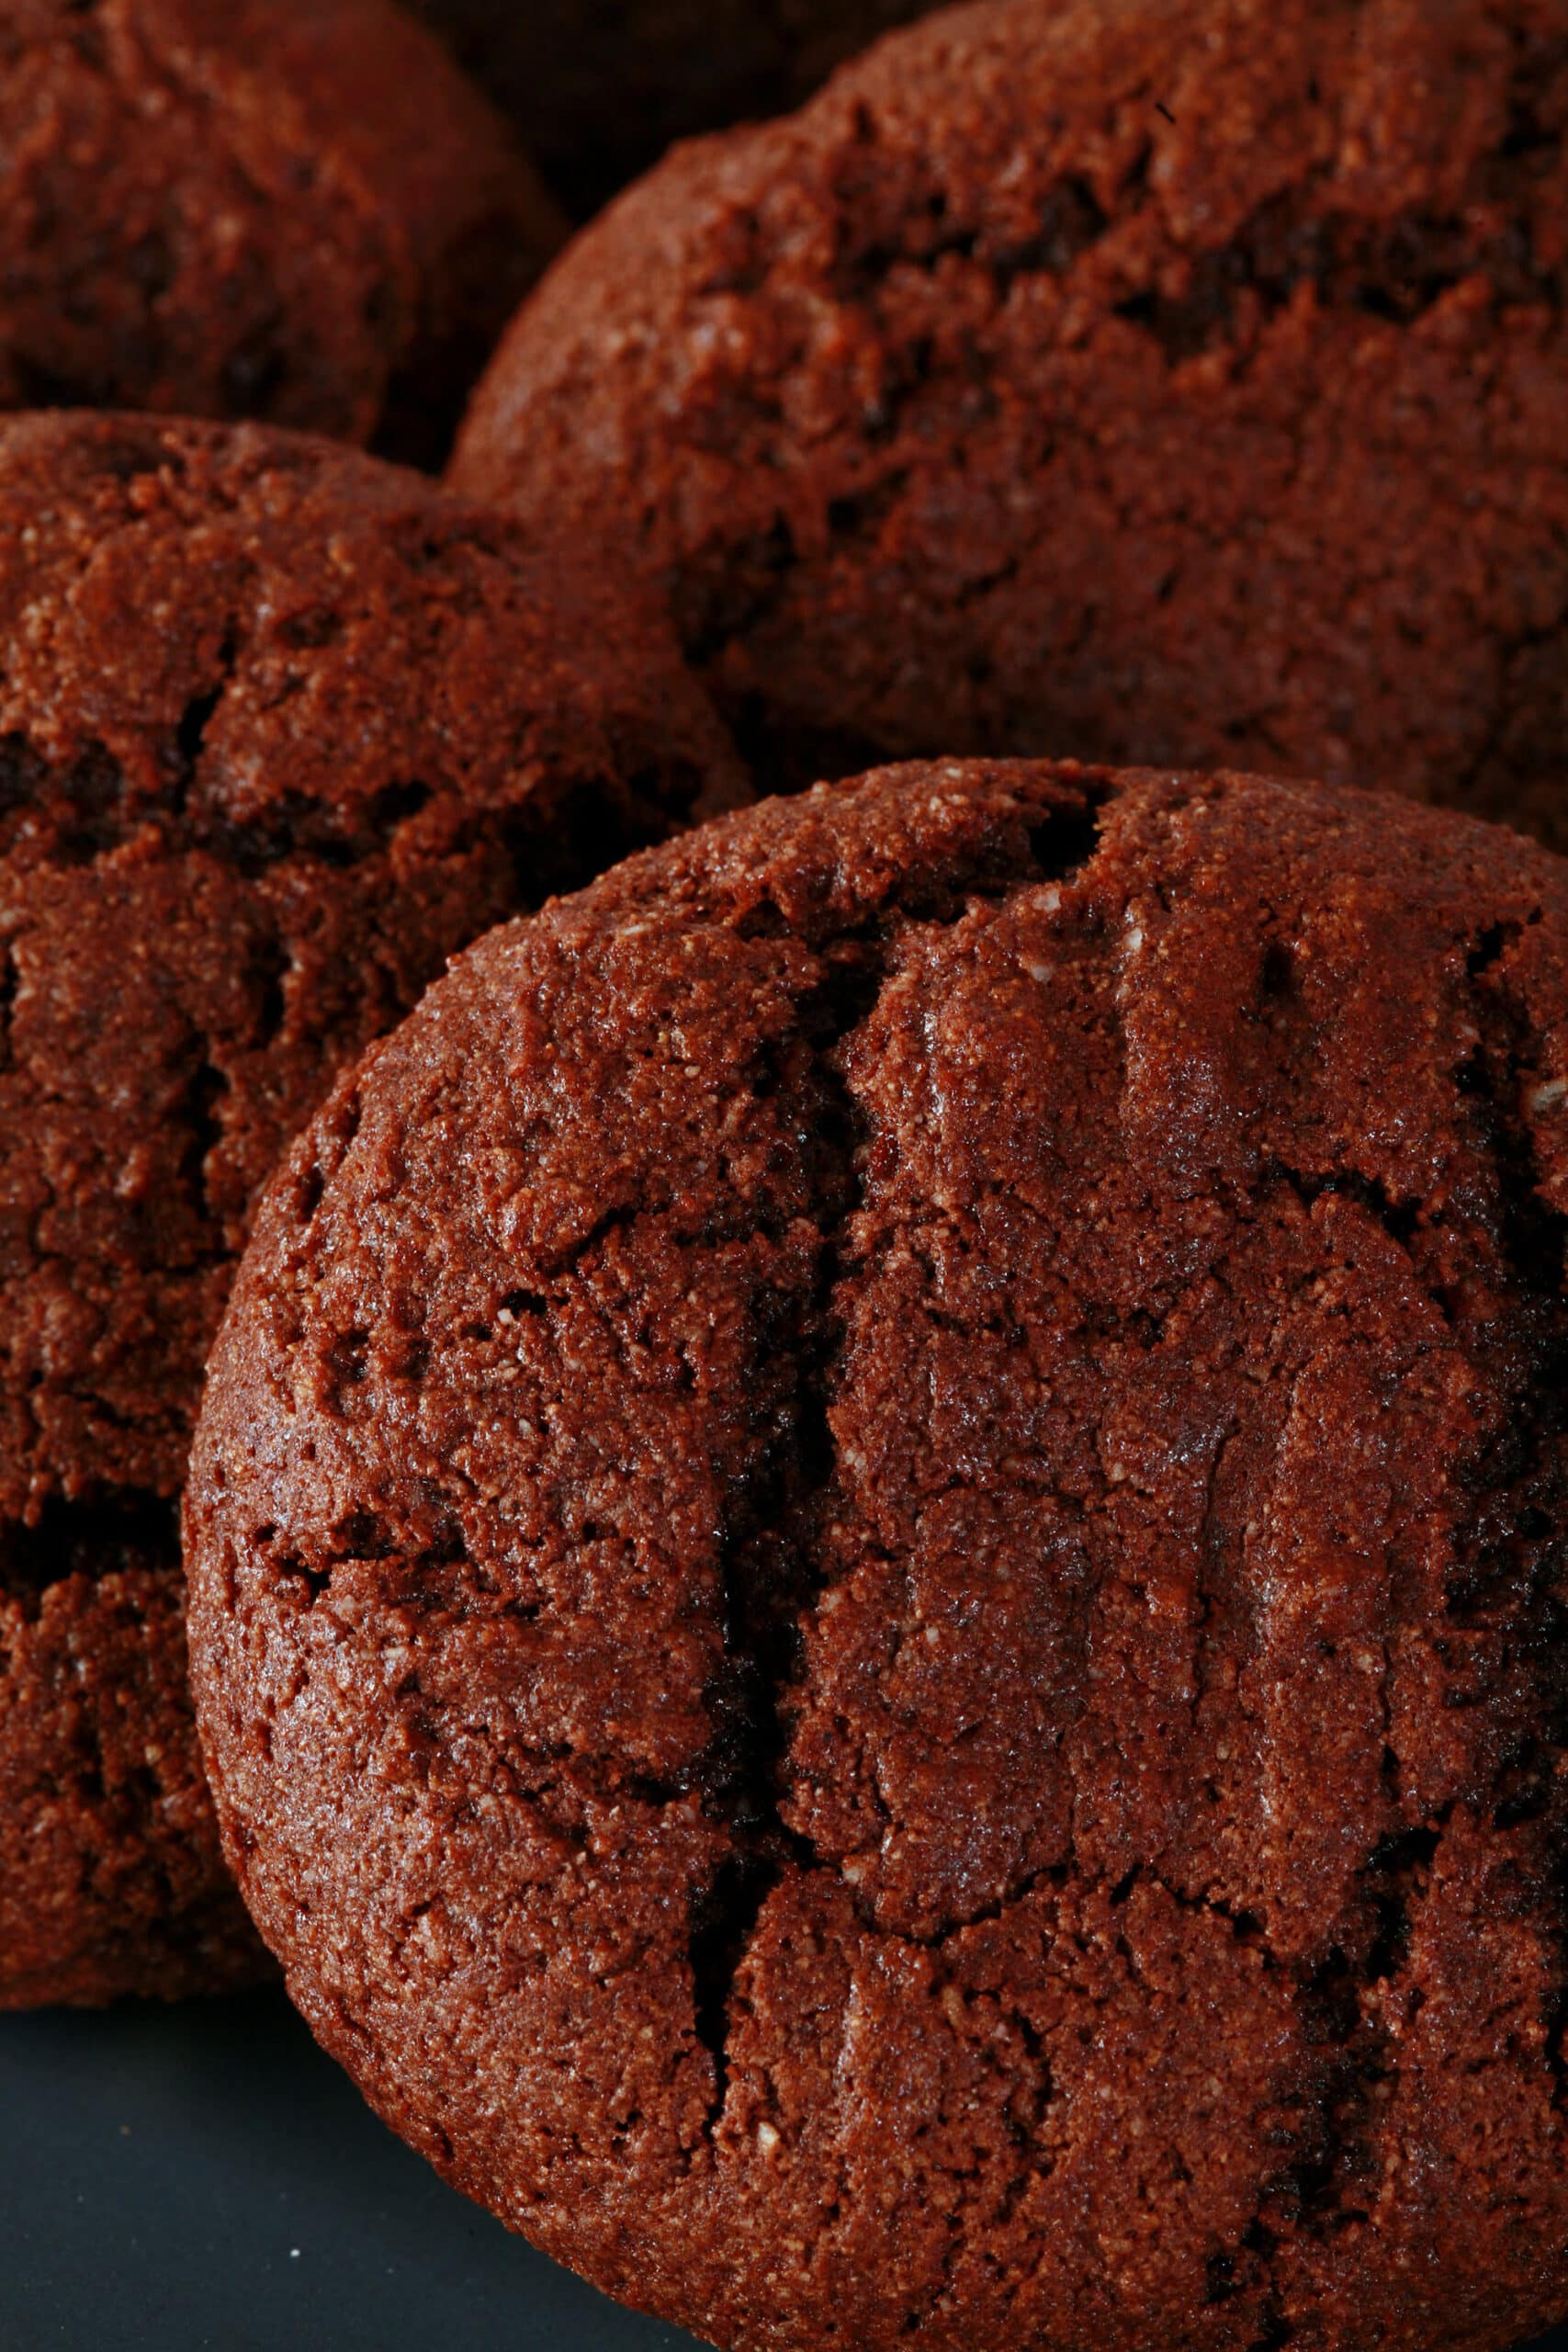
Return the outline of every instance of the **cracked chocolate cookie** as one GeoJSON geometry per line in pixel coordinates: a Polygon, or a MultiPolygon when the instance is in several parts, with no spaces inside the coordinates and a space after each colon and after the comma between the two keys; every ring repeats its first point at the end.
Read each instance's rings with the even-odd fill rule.
{"type": "Polygon", "coordinates": [[[887,29],[929,11],[936,0],[535,0],[526,7],[502,8],[492,0],[412,0],[515,123],[555,188],[580,219],[591,214],[616,189],[656,161],[674,140],[796,106],[839,62],[887,29]]]}
{"type": "Polygon", "coordinates": [[[221,1865],[186,1690],[176,1499],[205,1361],[258,1185],[346,1060],[402,1014],[451,953],[489,924],[679,822],[728,776],[716,725],[659,623],[427,482],[351,452],[269,430],[79,415],[0,422],[0,2004],[186,1991],[254,1968],[259,1955],[221,1865]]]}
{"type": "Polygon", "coordinates": [[[389,454],[438,463],[465,396],[497,332],[560,238],[557,213],[500,121],[424,29],[378,0],[0,0],[0,407],[125,407],[267,421],[378,445],[389,454]]]}
{"type": "Polygon", "coordinates": [[[1568,838],[1568,8],[1563,0],[997,0],[935,17],[879,45],[794,119],[680,152],[581,237],[503,340],[460,435],[454,479],[526,514],[568,514],[664,581],[684,638],[769,778],[806,783],[891,755],[1008,752],[1277,770],[1392,786],[1568,838]]]}
{"type": "Polygon", "coordinates": [[[215,1352],[186,1503],[196,1689],[228,1852],[297,2002],[386,2118],[459,2186],[607,2290],[725,2345],[1144,2352],[1148,2346],[1491,2352],[1568,2309],[1563,1546],[1568,1526],[1568,867],[1513,835],[1388,798],[1266,781],[1008,763],[900,767],[707,827],[479,944],[337,1090],[272,1186],[215,1352]]]}

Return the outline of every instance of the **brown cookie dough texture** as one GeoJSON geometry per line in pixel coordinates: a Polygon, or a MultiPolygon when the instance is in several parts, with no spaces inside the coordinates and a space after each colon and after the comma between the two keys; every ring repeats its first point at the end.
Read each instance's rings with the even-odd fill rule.
{"type": "Polygon", "coordinates": [[[176,1501],[204,1363],[258,1185],[347,1058],[401,1015],[450,954],[490,923],[671,826],[726,780],[715,723],[656,622],[599,584],[575,591],[547,554],[414,476],[321,443],[262,429],[83,416],[0,423],[0,2005],[184,1989],[255,1966],[257,1953],[221,1865],[186,1695],[176,1501]]]}
{"type": "Polygon", "coordinates": [[[495,0],[412,0],[416,11],[442,36],[516,125],[555,189],[578,217],[586,217],[627,180],[654,163],[675,139],[784,110],[804,99],[833,67],[889,28],[928,12],[935,0],[532,0],[529,6],[502,6],[495,0]]]}
{"type": "Polygon", "coordinates": [[[381,446],[389,454],[438,462],[467,390],[502,324],[560,237],[557,214],[500,121],[428,33],[385,0],[0,0],[0,407],[118,407],[265,420],[381,446]]]}
{"type": "Polygon", "coordinates": [[[457,2184],[605,2288],[725,2345],[1144,2352],[1148,2346],[1492,2352],[1568,2307],[1563,1834],[1568,869],[1530,842],[1389,798],[1243,778],[950,763],[897,769],[726,820],[481,942],[337,1091],[272,1187],[217,1347],[186,1497],[195,1679],[228,1850],[298,2003],[385,2116],[457,2184]]]}
{"type": "Polygon", "coordinates": [[[765,773],[803,783],[891,754],[1007,752],[1274,770],[1393,786],[1568,836],[1568,0],[996,0],[934,17],[881,44],[791,121],[720,137],[674,155],[581,237],[504,338],[460,437],[454,479],[525,513],[574,514],[665,580],[686,641],[739,721],[765,773]]]}

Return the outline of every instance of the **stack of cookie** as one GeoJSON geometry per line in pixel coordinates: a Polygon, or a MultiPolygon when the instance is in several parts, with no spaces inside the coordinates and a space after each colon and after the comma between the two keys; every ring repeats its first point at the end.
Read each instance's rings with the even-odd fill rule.
{"type": "MultiPolygon", "coordinates": [[[[188,1991],[282,1963],[292,1999],[383,2116],[457,2185],[610,2292],[728,2346],[1497,2352],[1568,2308],[1568,8],[1563,0],[1012,0],[747,20],[767,62],[656,84],[693,6],[617,9],[570,73],[489,68],[579,214],[673,124],[800,93],[831,46],[913,15],[789,117],[679,146],[543,266],[565,230],[502,122],[392,0],[203,9],[193,0],[3,0],[0,373],[0,2006],[188,1991]]],[[[484,73],[502,22],[426,9],[484,73]]]]}

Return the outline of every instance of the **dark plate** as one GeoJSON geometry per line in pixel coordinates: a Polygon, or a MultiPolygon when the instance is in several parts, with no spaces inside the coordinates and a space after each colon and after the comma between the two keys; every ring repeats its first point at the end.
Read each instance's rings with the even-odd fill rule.
{"type": "MultiPolygon", "coordinates": [[[[0,2352],[396,2352],[412,2344],[450,2352],[680,2352],[695,2339],[618,2310],[452,2192],[375,2120],[276,1993],[175,2007],[128,2007],[100,2016],[57,2012],[0,2020],[0,2352]]],[[[1560,2329],[1532,2352],[1568,2352],[1568,2329],[1560,2329]]]]}

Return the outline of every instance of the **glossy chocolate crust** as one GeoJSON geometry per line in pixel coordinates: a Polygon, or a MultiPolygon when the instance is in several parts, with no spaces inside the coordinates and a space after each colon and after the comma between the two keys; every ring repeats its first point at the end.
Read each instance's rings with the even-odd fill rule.
{"type": "Polygon", "coordinates": [[[221,1866],[186,1692],[176,1500],[206,1356],[258,1185],[346,1060],[402,1014],[451,953],[489,924],[671,827],[727,786],[726,746],[658,622],[597,582],[573,591],[567,564],[414,476],[322,443],[265,430],[85,416],[0,421],[0,2006],[186,1989],[254,1970],[259,1956],[221,1866]]]}
{"type": "Polygon", "coordinates": [[[468,389],[505,319],[558,242],[563,224],[501,121],[425,30],[380,0],[0,0],[0,406],[126,408],[270,422],[378,446],[389,455],[438,464],[468,389]]]}
{"type": "Polygon", "coordinates": [[[795,785],[897,755],[1009,752],[1288,772],[1394,786],[1568,839],[1568,0],[984,0],[890,38],[790,121],[722,136],[672,157],[580,238],[503,340],[460,435],[454,479],[523,513],[578,516],[664,582],[683,634],[766,775],[795,785]]]}
{"type": "Polygon", "coordinates": [[[1494,2352],[1568,2308],[1563,1836],[1568,869],[1532,843],[1390,798],[1219,775],[942,763],[773,803],[627,863],[584,893],[482,941],[336,1091],[271,1188],[216,1349],[186,1505],[196,1690],[228,1852],[297,2002],[384,2115],[454,2181],[604,2288],[728,2346],[1236,2352],[1494,2352]]]}

